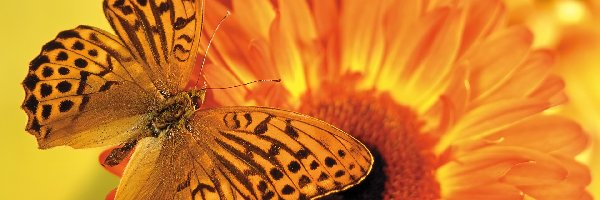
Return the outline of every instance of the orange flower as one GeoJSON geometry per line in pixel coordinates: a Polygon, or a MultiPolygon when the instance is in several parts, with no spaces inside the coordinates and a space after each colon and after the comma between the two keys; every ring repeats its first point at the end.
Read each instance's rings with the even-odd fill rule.
{"type": "Polygon", "coordinates": [[[505,7],[498,1],[490,0],[414,1],[410,0],[354,1],[282,0],[224,1],[207,3],[206,30],[213,30],[227,9],[233,12],[217,34],[204,71],[210,87],[225,87],[253,80],[281,78],[283,83],[262,83],[224,90],[211,90],[207,97],[215,105],[260,105],[296,110],[330,122],[361,140],[371,149],[376,158],[374,169],[364,182],[349,190],[326,197],[331,200],[349,197],[356,199],[484,199],[590,199],[584,188],[591,182],[588,168],[572,159],[586,147],[588,137],[575,121],[552,114],[551,109],[566,102],[563,80],[549,72],[554,61],[552,52],[545,50],[531,50],[532,35],[525,27],[505,27],[505,7]]]}
{"type": "Polygon", "coordinates": [[[373,172],[364,184],[330,198],[347,196],[373,198],[379,195],[388,199],[573,199],[590,198],[584,188],[590,183],[589,169],[572,159],[586,147],[588,137],[575,121],[552,114],[551,108],[564,103],[563,80],[549,72],[554,61],[552,53],[546,50],[531,50],[532,34],[521,26],[505,27],[505,8],[499,1],[332,1],[298,0],[274,1],[258,0],[254,1],[225,1],[221,4],[207,3],[207,30],[213,30],[225,11],[231,10],[232,14],[218,34],[204,70],[211,87],[229,86],[252,80],[282,78],[282,84],[256,84],[229,90],[213,91],[212,99],[222,105],[254,104],[296,110],[325,120],[352,134],[368,145],[379,158],[373,172]]]}

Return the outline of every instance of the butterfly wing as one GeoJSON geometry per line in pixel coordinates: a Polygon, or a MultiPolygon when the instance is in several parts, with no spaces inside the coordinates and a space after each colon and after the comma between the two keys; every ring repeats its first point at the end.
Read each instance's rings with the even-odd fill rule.
{"type": "Polygon", "coordinates": [[[315,198],[336,191],[343,190],[360,182],[370,171],[373,159],[369,151],[355,139],[338,129],[320,120],[296,113],[269,108],[251,107],[224,107],[197,112],[191,120],[187,130],[181,130],[177,133],[155,139],[154,146],[138,148],[125,172],[117,194],[117,199],[131,199],[153,197],[160,199],[220,199],[305,199],[315,198]]]}
{"type": "Polygon", "coordinates": [[[74,29],[61,32],[56,38],[45,45],[39,55],[30,64],[28,74],[23,83],[26,96],[22,106],[29,118],[26,130],[37,137],[40,148],[46,148],[62,145],[67,145],[78,148],[120,144],[138,131],[131,127],[137,125],[147,118],[145,114],[157,97],[157,90],[141,67],[117,38],[106,32],[93,27],[81,26],[74,29]]]}
{"type": "Polygon", "coordinates": [[[202,22],[203,2],[198,0],[104,0],[104,6],[105,14],[117,34],[137,59],[143,62],[145,68],[151,76],[152,80],[159,89],[172,94],[183,90],[187,83],[189,75],[194,65],[201,34],[202,22]]]}

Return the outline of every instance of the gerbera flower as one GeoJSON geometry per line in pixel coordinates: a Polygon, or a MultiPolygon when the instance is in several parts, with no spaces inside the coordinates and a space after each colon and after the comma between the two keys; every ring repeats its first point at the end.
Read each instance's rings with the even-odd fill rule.
{"type": "Polygon", "coordinates": [[[379,158],[373,174],[360,186],[338,196],[368,194],[364,198],[409,199],[520,199],[524,198],[547,199],[577,199],[589,197],[585,189],[590,180],[588,168],[572,159],[586,147],[588,138],[576,122],[551,114],[550,109],[565,102],[563,80],[549,73],[554,59],[551,52],[544,50],[532,50],[532,33],[522,26],[505,27],[505,7],[498,1],[315,1],[308,0],[284,1],[254,1],[229,1],[207,4],[207,30],[213,30],[225,10],[231,10],[232,14],[217,37],[209,57],[211,62],[204,68],[209,84],[214,87],[229,86],[250,80],[280,78],[284,81],[280,85],[266,84],[253,85],[233,90],[215,91],[212,98],[221,105],[255,104],[296,110],[325,120],[352,134],[368,145],[379,158]]]}
{"type": "Polygon", "coordinates": [[[207,3],[206,30],[213,30],[227,9],[233,13],[222,27],[209,54],[209,60],[203,71],[211,87],[226,87],[253,80],[281,78],[282,84],[256,84],[225,90],[211,90],[206,98],[213,105],[261,105],[294,110],[314,116],[333,124],[364,142],[377,158],[374,169],[364,182],[349,190],[327,197],[333,199],[349,197],[356,199],[577,199],[590,198],[585,189],[590,180],[588,168],[572,159],[587,146],[588,137],[576,122],[552,114],[550,109],[565,102],[566,98],[562,91],[564,84],[560,78],[550,73],[554,55],[548,50],[532,50],[532,33],[522,26],[505,27],[505,7],[498,1],[420,1],[404,0],[368,1],[364,0],[348,1],[284,0],[224,1],[207,3]]]}

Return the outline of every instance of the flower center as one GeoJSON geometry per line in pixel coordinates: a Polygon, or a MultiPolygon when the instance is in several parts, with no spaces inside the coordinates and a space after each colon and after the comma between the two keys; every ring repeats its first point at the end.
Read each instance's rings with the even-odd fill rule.
{"type": "Polygon", "coordinates": [[[327,199],[374,199],[401,199],[405,200],[416,199],[440,199],[439,185],[435,178],[435,157],[432,151],[434,140],[427,137],[419,131],[422,123],[418,121],[416,114],[410,108],[397,104],[388,94],[378,94],[373,91],[356,92],[340,87],[331,87],[331,90],[322,88],[318,96],[306,96],[300,107],[299,112],[316,117],[332,124],[363,142],[371,151],[375,159],[373,169],[367,178],[360,184],[348,190],[335,194],[327,199]]]}

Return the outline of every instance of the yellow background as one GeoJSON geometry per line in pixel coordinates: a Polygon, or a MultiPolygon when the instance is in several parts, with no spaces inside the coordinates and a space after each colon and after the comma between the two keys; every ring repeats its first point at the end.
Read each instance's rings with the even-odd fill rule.
{"type": "Polygon", "coordinates": [[[25,112],[19,108],[24,97],[24,91],[20,84],[27,72],[28,64],[40,51],[42,45],[54,38],[58,32],[76,27],[81,24],[91,25],[112,31],[104,17],[101,0],[21,0],[19,1],[2,1],[0,8],[0,68],[0,125],[1,129],[0,136],[0,199],[5,200],[12,199],[27,200],[32,199],[65,200],[71,199],[84,200],[104,199],[106,194],[118,184],[118,178],[105,171],[99,164],[98,157],[100,149],[75,150],[65,147],[61,147],[48,150],[38,150],[35,138],[24,130],[27,121],[25,112]]]}

